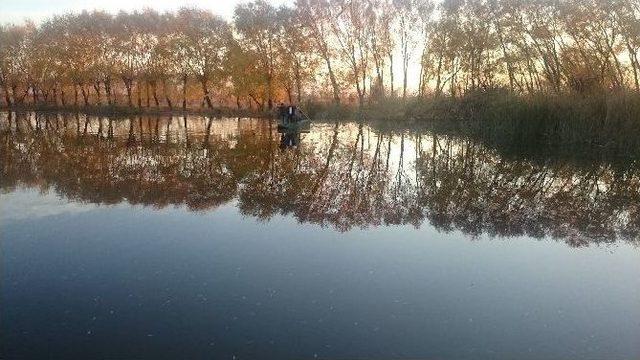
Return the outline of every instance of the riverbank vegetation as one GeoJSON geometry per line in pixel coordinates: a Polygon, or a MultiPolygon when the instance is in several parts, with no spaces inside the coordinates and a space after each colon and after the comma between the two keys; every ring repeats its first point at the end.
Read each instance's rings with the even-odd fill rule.
{"type": "Polygon", "coordinates": [[[428,101],[418,99],[407,106],[403,118],[414,119],[414,123],[427,123],[431,129],[444,133],[465,135],[484,141],[487,145],[520,155],[534,153],[545,157],[561,155],[572,157],[629,158],[640,158],[640,98],[637,93],[625,91],[592,93],[586,96],[581,94],[566,94],[558,95],[538,94],[527,96],[519,96],[503,90],[494,90],[467,94],[459,99],[446,98],[428,101]]]}
{"type": "Polygon", "coordinates": [[[291,6],[274,7],[262,0],[237,5],[231,22],[202,9],[186,8],[164,14],[151,10],[113,15],[98,11],[54,16],[40,24],[28,23],[0,27],[0,105],[4,107],[140,113],[176,111],[267,113],[280,101],[300,104],[316,117],[360,116],[370,120],[427,120],[447,129],[462,129],[498,142],[581,142],[627,149],[638,145],[638,111],[640,99],[640,2],[636,0],[523,1],[513,0],[449,0],[433,3],[428,0],[298,0],[291,6]]]}

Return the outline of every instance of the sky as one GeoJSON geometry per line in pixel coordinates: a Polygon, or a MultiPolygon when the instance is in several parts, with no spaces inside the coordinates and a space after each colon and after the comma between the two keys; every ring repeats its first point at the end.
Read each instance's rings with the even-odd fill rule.
{"type": "MultiPolygon", "coordinates": [[[[83,10],[104,10],[111,13],[116,13],[120,10],[129,10],[142,9],[146,7],[160,11],[175,10],[184,6],[188,6],[209,9],[214,13],[222,16],[230,20],[233,15],[233,10],[237,3],[247,2],[247,0],[104,0],[100,1],[92,0],[0,0],[0,24],[12,23],[17,24],[23,23],[26,19],[30,19],[38,23],[53,15],[62,14],[69,12],[79,12],[83,10]]],[[[285,3],[293,3],[293,0],[268,0],[271,4],[278,5],[285,3]]]]}

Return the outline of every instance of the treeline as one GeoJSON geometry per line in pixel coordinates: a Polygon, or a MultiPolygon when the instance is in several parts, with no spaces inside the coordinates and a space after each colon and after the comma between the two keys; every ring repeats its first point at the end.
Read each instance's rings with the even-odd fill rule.
{"type": "Polygon", "coordinates": [[[394,97],[460,96],[470,91],[501,88],[520,94],[583,92],[622,89],[640,92],[640,0],[445,0],[436,4],[426,0],[297,0],[293,6],[275,7],[262,0],[237,5],[232,22],[201,9],[183,8],[173,13],[159,13],[151,10],[113,15],[103,12],[88,12],[55,16],[38,25],[32,23],[0,26],[0,88],[4,105],[93,106],[164,107],[168,108],[227,107],[270,109],[276,101],[300,102],[309,101],[364,104],[394,97]],[[412,68],[418,71],[417,87],[409,85],[412,68]]]}

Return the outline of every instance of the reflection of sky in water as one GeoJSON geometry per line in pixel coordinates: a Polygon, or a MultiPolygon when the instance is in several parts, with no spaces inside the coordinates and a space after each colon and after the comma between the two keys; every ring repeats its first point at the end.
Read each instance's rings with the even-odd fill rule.
{"type": "MultiPolygon", "coordinates": [[[[191,212],[183,208],[91,207],[86,212],[63,212],[46,217],[26,218],[3,225],[2,342],[19,353],[68,357],[132,358],[150,355],[154,358],[255,357],[303,358],[322,357],[425,358],[627,358],[640,353],[637,337],[640,332],[640,252],[626,244],[575,249],[560,242],[524,238],[472,240],[458,232],[442,234],[425,225],[420,230],[407,225],[340,232],[278,216],[265,223],[242,215],[232,206],[224,206],[213,212],[191,212]]],[[[14,202],[25,198],[35,204],[33,192],[16,192],[14,202]]]]}
{"type": "MultiPolygon", "coordinates": [[[[166,177],[176,193],[175,198],[152,201],[169,191],[165,187],[140,199],[125,198],[137,193],[118,193],[118,187],[94,199],[115,205],[98,205],[57,197],[54,184],[76,198],[99,194],[67,182],[70,173],[52,174],[37,172],[33,187],[0,194],[0,251],[3,257],[0,284],[0,358],[151,358],[155,359],[196,358],[381,358],[504,359],[623,359],[640,357],[640,252],[631,240],[609,244],[597,242],[578,249],[548,237],[470,235],[455,227],[444,232],[425,220],[419,227],[408,225],[349,227],[346,231],[301,220],[296,213],[286,211],[286,200],[268,217],[249,216],[239,210],[242,204],[259,213],[273,204],[259,202],[259,191],[195,211],[184,205],[183,189],[191,195],[208,195],[193,187],[193,172],[174,179],[174,172],[155,173],[151,170],[166,163],[177,164],[187,155],[194,159],[210,154],[196,147],[206,129],[203,121],[194,121],[186,133],[179,118],[174,118],[160,138],[186,144],[189,134],[190,152],[165,155],[179,159],[175,163],[155,154],[165,148],[155,143],[120,148],[123,164],[147,164],[142,174],[134,173],[126,180],[143,184],[133,190],[144,190],[145,181],[166,177]],[[36,188],[49,180],[51,192],[42,194],[36,188]]],[[[261,121],[228,119],[214,123],[212,133],[234,146],[250,146],[254,135],[235,141],[238,131],[254,131],[260,137],[261,121]]],[[[304,136],[300,150],[321,155],[299,166],[323,165],[332,135],[333,124],[315,124],[315,131],[304,136]]],[[[340,128],[339,158],[349,160],[358,127],[348,123],[340,128]]],[[[416,144],[410,136],[405,137],[404,175],[414,187],[416,144]]],[[[400,138],[396,136],[391,140],[390,169],[395,174],[399,166],[400,138]]],[[[374,153],[377,136],[368,128],[362,145],[369,160],[374,153]]],[[[492,174],[495,159],[489,156],[479,163],[478,177],[492,174]]],[[[118,135],[126,140],[130,122],[116,123],[118,135]]],[[[452,211],[467,204],[464,197],[449,199],[452,211]]],[[[95,181],[93,172],[70,172],[82,177],[80,183],[95,181]]],[[[292,153],[276,152],[284,169],[291,165],[284,157],[292,153]]],[[[210,161],[217,161],[220,148],[212,147],[210,161]]],[[[329,168],[334,172],[350,162],[343,161],[329,168]]],[[[572,172],[560,167],[561,175],[571,178],[572,172]]],[[[266,177],[277,184],[288,177],[266,177]]],[[[153,128],[154,123],[143,121],[143,129],[153,128]]],[[[89,132],[98,131],[96,122],[90,123],[89,132]]],[[[238,153],[230,152],[231,159],[243,160],[238,153]]],[[[240,191],[256,185],[247,180],[240,191]]],[[[433,146],[426,136],[422,148],[433,146]]],[[[75,122],[68,133],[75,137],[75,122]]]]}
{"type": "Polygon", "coordinates": [[[52,191],[43,193],[33,189],[15,191],[13,192],[0,194],[0,221],[6,224],[15,220],[36,219],[48,216],[74,213],[88,211],[95,209],[98,205],[71,202],[57,195],[52,191]]]}

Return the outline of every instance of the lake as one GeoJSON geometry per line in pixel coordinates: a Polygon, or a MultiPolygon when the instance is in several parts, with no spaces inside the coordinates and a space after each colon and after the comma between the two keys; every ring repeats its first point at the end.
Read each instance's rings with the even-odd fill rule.
{"type": "Polygon", "coordinates": [[[471,140],[406,129],[384,130],[352,122],[315,122],[307,134],[280,134],[272,120],[168,116],[98,117],[72,114],[0,112],[0,254],[0,359],[614,359],[640,358],[640,163],[590,162],[507,155],[471,140]]]}

